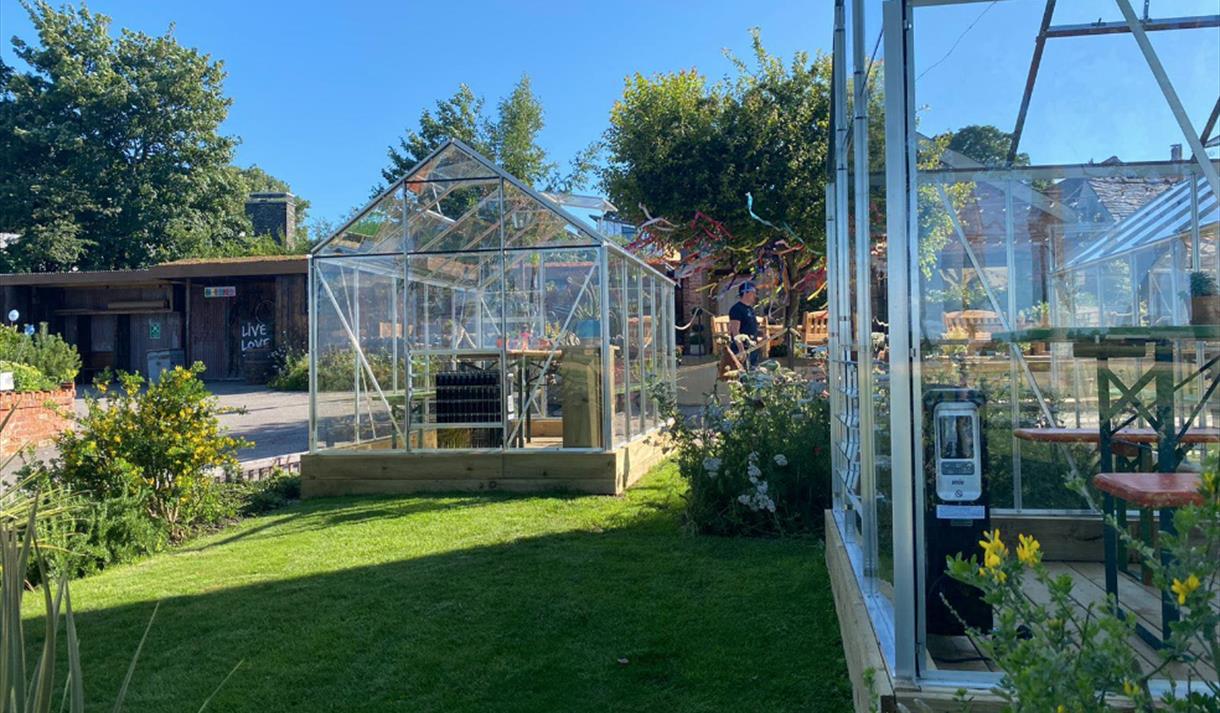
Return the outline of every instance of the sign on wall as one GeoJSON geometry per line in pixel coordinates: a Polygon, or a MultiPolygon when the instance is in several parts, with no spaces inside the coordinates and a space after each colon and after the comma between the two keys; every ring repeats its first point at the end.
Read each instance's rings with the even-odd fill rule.
{"type": "Polygon", "coordinates": [[[204,298],[213,298],[236,297],[236,286],[206,286],[204,289],[204,298]]]}
{"type": "Polygon", "coordinates": [[[156,320],[150,320],[148,324],[149,340],[158,340],[161,338],[162,328],[161,322],[156,320]]]}
{"type": "Polygon", "coordinates": [[[271,348],[271,331],[267,324],[258,320],[242,322],[240,348],[243,353],[250,351],[264,350],[271,348]]]}

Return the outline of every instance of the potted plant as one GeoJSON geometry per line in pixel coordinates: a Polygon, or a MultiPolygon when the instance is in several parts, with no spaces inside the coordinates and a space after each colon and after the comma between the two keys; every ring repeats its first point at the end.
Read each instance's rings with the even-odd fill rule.
{"type": "Polygon", "coordinates": [[[1220,324],[1220,295],[1215,278],[1211,275],[1202,271],[1195,271],[1190,274],[1191,325],[1215,325],[1220,324]]]}

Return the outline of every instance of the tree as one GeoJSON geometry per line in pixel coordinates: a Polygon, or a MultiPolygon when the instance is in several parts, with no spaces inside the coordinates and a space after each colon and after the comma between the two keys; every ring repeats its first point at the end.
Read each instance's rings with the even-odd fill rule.
{"type": "Polygon", "coordinates": [[[663,215],[675,224],[675,230],[652,235],[667,248],[702,254],[716,266],[737,274],[755,274],[768,267],[778,275],[781,289],[776,299],[783,305],[786,325],[792,327],[802,298],[818,283],[825,245],[825,167],[830,134],[831,65],[828,56],[797,53],[789,63],[767,53],[756,28],[752,32],[753,66],[732,57],[737,77],[712,84],[695,69],[648,77],[637,74],[627,80],[622,98],[615,103],[605,141],[610,160],[601,177],[608,196],[627,219],[638,221],[663,215]],[[752,217],[747,195],[753,198],[753,211],[767,222],[752,217]]]}
{"type": "Polygon", "coordinates": [[[248,232],[242,178],[231,162],[236,139],[217,133],[231,102],[222,93],[223,64],[176,42],[171,30],[158,37],[123,29],[116,38],[110,36],[110,18],[83,8],[57,11],[45,2],[22,0],[38,35],[37,46],[13,38],[14,54],[30,68],[24,72],[0,62],[0,225],[0,231],[19,235],[0,256],[9,270],[41,270],[134,268],[195,253],[248,232]]]}
{"type": "MultiPolygon", "coordinates": [[[[947,148],[988,167],[1001,167],[1006,165],[1013,135],[1003,131],[992,125],[969,125],[955,131],[947,131],[935,138],[948,137],[947,148]]],[[[1024,166],[1029,165],[1030,157],[1026,152],[1016,154],[1013,165],[1024,166]]]]}
{"type": "Polygon", "coordinates": [[[544,125],[544,112],[540,101],[533,92],[530,78],[524,74],[509,94],[498,102],[495,121],[484,114],[484,99],[475,95],[468,85],[462,83],[451,97],[437,101],[434,109],[421,112],[417,129],[408,129],[397,145],[388,148],[389,165],[381,171],[385,183],[374,189],[374,195],[379,194],[385,186],[399,179],[448,139],[459,139],[497,163],[510,173],[528,184],[550,188],[562,184],[579,184],[588,170],[580,156],[573,162],[573,175],[559,176],[547,153],[536,141],[544,125]]]}

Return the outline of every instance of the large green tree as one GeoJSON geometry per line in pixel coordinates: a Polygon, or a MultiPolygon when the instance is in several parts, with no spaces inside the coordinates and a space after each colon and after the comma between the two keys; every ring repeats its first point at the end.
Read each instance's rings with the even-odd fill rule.
{"type": "Polygon", "coordinates": [[[381,172],[386,185],[400,178],[445,141],[452,138],[465,142],[501,166],[511,174],[531,185],[548,188],[578,184],[589,169],[584,152],[573,163],[573,174],[560,176],[544,149],[538,143],[538,136],[544,126],[544,111],[540,101],[533,91],[530,78],[524,74],[509,94],[497,102],[495,118],[486,114],[484,101],[467,84],[461,84],[453,96],[437,101],[434,108],[421,111],[417,128],[408,129],[398,142],[388,148],[389,165],[381,172]]]}
{"type": "Polygon", "coordinates": [[[0,63],[0,229],[20,236],[2,254],[6,269],[29,270],[129,268],[197,253],[249,231],[244,212],[244,181],[231,163],[236,140],[217,131],[231,104],[221,91],[225,74],[220,62],[176,42],[171,29],[160,37],[124,29],[112,37],[109,18],[83,7],[55,10],[47,2],[23,2],[38,35],[36,45],[13,38],[14,53],[27,67],[23,70],[0,63]]]}
{"type": "Polygon", "coordinates": [[[647,77],[638,74],[627,80],[623,95],[614,106],[605,140],[609,163],[602,176],[606,194],[628,220],[643,221],[649,216],[666,218],[675,228],[651,233],[664,247],[702,255],[717,267],[737,273],[753,274],[770,267],[784,288],[778,296],[789,324],[795,318],[801,297],[816,288],[825,242],[825,167],[830,134],[831,67],[829,57],[797,53],[787,62],[766,52],[757,30],[752,30],[752,63],[733,58],[736,76],[712,84],[695,69],[647,77]],[[753,196],[753,217],[746,196],[753,196]]]}

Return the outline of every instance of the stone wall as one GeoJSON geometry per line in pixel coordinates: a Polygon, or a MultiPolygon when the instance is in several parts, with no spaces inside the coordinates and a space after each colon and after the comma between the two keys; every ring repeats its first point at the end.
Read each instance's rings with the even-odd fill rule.
{"type": "Polygon", "coordinates": [[[75,386],[70,385],[54,391],[26,392],[0,392],[0,421],[7,417],[11,409],[17,407],[0,435],[0,458],[4,458],[22,447],[44,443],[69,426],[73,412],[75,395],[75,386]]]}

